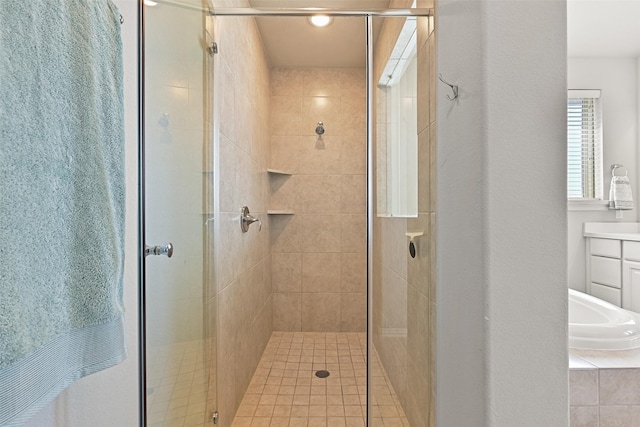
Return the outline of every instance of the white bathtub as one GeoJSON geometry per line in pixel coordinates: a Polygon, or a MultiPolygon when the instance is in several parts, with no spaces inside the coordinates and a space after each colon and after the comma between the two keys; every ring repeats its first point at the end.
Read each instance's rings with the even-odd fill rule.
{"type": "Polygon", "coordinates": [[[620,350],[636,348],[640,348],[640,315],[620,308],[607,302],[581,292],[570,289],[568,306],[569,320],[569,348],[601,350],[620,350]]]}

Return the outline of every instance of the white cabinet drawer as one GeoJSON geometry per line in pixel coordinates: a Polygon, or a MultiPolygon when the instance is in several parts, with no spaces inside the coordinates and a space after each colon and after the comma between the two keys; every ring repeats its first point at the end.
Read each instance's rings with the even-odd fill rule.
{"type": "Polygon", "coordinates": [[[622,302],[621,299],[621,290],[614,288],[597,284],[592,282],[591,287],[591,295],[615,305],[620,307],[622,302]]]}
{"type": "Polygon", "coordinates": [[[620,240],[607,239],[591,238],[590,241],[590,254],[595,255],[614,258],[621,258],[621,249],[620,240]]]}
{"type": "Polygon", "coordinates": [[[598,256],[591,256],[591,282],[593,282],[618,288],[621,288],[621,261],[618,259],[607,258],[598,256]]]}
{"type": "Polygon", "coordinates": [[[640,312],[640,262],[633,262],[625,261],[623,264],[623,270],[624,274],[623,281],[623,296],[622,307],[636,312],[640,312]]]}
{"type": "Polygon", "coordinates": [[[636,261],[640,261],[640,242],[632,241],[623,241],[623,255],[625,259],[630,260],[636,261]]]}

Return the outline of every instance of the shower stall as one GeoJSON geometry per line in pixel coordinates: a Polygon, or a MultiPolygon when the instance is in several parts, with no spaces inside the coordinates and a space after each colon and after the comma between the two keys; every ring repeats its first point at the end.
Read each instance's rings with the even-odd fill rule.
{"type": "Polygon", "coordinates": [[[143,187],[141,234],[147,248],[143,268],[141,315],[143,424],[151,426],[299,426],[434,426],[435,306],[434,244],[435,204],[435,24],[433,4],[426,2],[375,0],[364,10],[359,2],[318,2],[329,23],[326,27],[312,27],[309,17],[320,13],[305,3],[263,0],[248,1],[166,0],[146,3],[142,8],[141,61],[143,65],[141,166],[143,187]]]}

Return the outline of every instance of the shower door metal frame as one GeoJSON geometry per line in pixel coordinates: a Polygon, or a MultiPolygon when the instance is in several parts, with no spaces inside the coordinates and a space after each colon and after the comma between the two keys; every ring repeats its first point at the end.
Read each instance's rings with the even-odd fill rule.
{"type": "MultiPolygon", "coordinates": [[[[370,426],[371,414],[371,375],[369,354],[372,354],[373,312],[373,230],[374,208],[372,201],[374,194],[374,172],[373,105],[374,82],[373,69],[374,54],[373,49],[373,17],[425,17],[434,15],[434,8],[350,10],[343,9],[267,8],[230,8],[206,9],[179,4],[183,7],[187,7],[204,12],[209,16],[282,17],[308,17],[319,14],[335,17],[365,17],[366,45],[366,85],[367,145],[366,149],[367,167],[367,214],[367,268],[367,355],[366,359],[367,393],[367,408],[366,423],[370,426]]],[[[138,253],[139,267],[139,370],[140,426],[146,426],[146,370],[145,289],[144,247],[145,237],[145,181],[144,177],[145,167],[144,96],[145,92],[144,77],[144,9],[142,0],[138,4],[139,28],[139,68],[138,72],[139,86],[139,164],[138,168],[139,176],[139,249],[138,253]]],[[[161,3],[174,4],[171,0],[166,0],[161,3]]]]}

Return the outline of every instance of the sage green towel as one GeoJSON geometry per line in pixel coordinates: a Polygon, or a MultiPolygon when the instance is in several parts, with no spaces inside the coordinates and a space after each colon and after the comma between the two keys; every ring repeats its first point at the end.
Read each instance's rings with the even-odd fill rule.
{"type": "Polygon", "coordinates": [[[109,0],[0,0],[0,425],[18,425],[46,404],[76,379],[116,364],[125,358],[122,293],[124,249],[124,204],[125,200],[122,68],[119,12],[109,0]]]}

